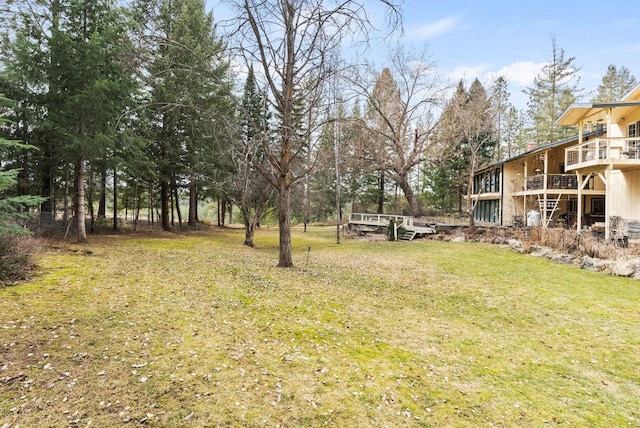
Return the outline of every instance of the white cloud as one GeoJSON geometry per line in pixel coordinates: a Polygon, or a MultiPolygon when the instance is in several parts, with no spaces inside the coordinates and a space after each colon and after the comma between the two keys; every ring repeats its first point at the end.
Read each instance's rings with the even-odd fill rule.
{"type": "Polygon", "coordinates": [[[525,87],[530,86],[533,82],[535,77],[539,74],[546,63],[544,62],[537,62],[526,61],[522,62],[516,62],[488,74],[487,77],[493,80],[500,76],[504,76],[510,85],[525,87]]]}
{"type": "Polygon", "coordinates": [[[482,64],[471,66],[460,66],[445,75],[453,82],[454,86],[462,79],[468,87],[475,78],[478,78],[485,87],[490,87],[500,75],[505,77],[511,94],[511,101],[517,108],[521,109],[526,108],[527,98],[521,90],[532,85],[535,77],[539,74],[546,62],[532,62],[517,62],[501,68],[495,71],[490,64],[482,64]]]}
{"type": "Polygon", "coordinates": [[[501,68],[497,70],[493,70],[490,64],[482,64],[471,66],[460,66],[445,75],[450,79],[457,82],[461,79],[468,83],[477,78],[484,84],[490,85],[500,76],[504,76],[510,87],[524,87],[531,86],[535,77],[539,74],[546,63],[542,62],[517,62],[501,68]]]}
{"type": "Polygon", "coordinates": [[[437,36],[448,32],[455,27],[459,20],[458,17],[447,17],[434,22],[415,27],[407,32],[408,36],[411,38],[426,40],[431,39],[437,36]]]}
{"type": "Polygon", "coordinates": [[[482,79],[486,73],[487,65],[478,65],[476,66],[463,66],[457,67],[450,72],[446,74],[446,77],[452,80],[457,84],[458,80],[463,80],[466,82],[472,81],[476,78],[482,79]]]}

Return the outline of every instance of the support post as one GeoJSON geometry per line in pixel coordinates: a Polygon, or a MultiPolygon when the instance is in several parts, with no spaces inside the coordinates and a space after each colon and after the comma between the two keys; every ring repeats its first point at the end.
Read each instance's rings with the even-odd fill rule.
{"type": "Polygon", "coordinates": [[[609,186],[611,174],[611,170],[612,166],[610,163],[609,166],[604,170],[605,176],[605,211],[605,241],[608,242],[611,235],[610,230],[611,226],[610,222],[611,204],[611,198],[609,194],[608,196],[609,190],[609,186]]]}
{"type": "Polygon", "coordinates": [[[577,210],[576,217],[577,233],[580,233],[582,229],[582,224],[583,202],[582,193],[583,183],[581,179],[581,175],[579,170],[576,170],[577,181],[578,185],[577,194],[577,210]]]}

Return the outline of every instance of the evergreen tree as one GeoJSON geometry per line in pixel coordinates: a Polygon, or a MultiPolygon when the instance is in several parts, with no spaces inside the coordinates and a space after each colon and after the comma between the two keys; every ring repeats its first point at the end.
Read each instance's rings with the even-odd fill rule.
{"type": "MultiPolygon", "coordinates": [[[[471,225],[473,225],[473,211],[475,207],[472,203],[472,179],[475,172],[478,168],[487,164],[494,158],[494,151],[497,144],[495,129],[494,110],[487,92],[479,80],[475,79],[468,91],[464,88],[464,84],[461,80],[453,97],[443,112],[435,138],[441,149],[441,156],[440,163],[450,171],[451,188],[457,189],[458,201],[458,210],[462,212],[463,196],[466,196],[467,208],[471,225]]],[[[436,189],[430,189],[436,195],[441,195],[446,188],[445,180],[448,176],[436,166],[436,170],[432,173],[427,173],[432,185],[437,185],[436,189]]]]}
{"type": "Polygon", "coordinates": [[[564,49],[558,48],[555,37],[552,37],[552,56],[550,61],[544,66],[539,74],[535,77],[533,85],[523,91],[529,96],[528,107],[528,117],[532,124],[533,135],[537,142],[541,144],[549,143],[576,133],[574,128],[555,125],[556,121],[565,110],[580,97],[582,90],[579,86],[580,82],[579,74],[580,68],[575,66],[575,57],[565,58],[564,49]]]}
{"type": "Polygon", "coordinates": [[[151,28],[146,36],[151,64],[148,69],[148,85],[151,89],[147,105],[152,117],[148,136],[154,143],[148,148],[156,163],[160,184],[161,217],[163,230],[170,230],[174,211],[169,207],[174,200],[180,223],[181,217],[178,201],[178,184],[188,183],[189,193],[189,224],[194,225],[197,220],[197,193],[205,181],[213,181],[220,166],[218,162],[222,143],[231,132],[228,124],[232,123],[231,86],[229,63],[224,46],[215,33],[212,13],[205,12],[205,3],[201,0],[140,0],[136,9],[144,11],[137,16],[144,28],[151,28]]]}
{"type": "Polygon", "coordinates": [[[455,177],[449,167],[449,163],[433,159],[428,161],[424,167],[424,180],[425,196],[428,206],[436,210],[443,212],[451,212],[456,209],[458,200],[457,196],[461,190],[454,185],[455,181],[455,177]]]}
{"type": "Polygon", "coordinates": [[[60,170],[73,172],[73,186],[65,179],[65,189],[75,188],[75,214],[79,241],[86,241],[84,185],[86,165],[97,159],[104,159],[108,150],[114,145],[118,119],[129,105],[134,85],[127,62],[131,51],[127,35],[128,25],[124,11],[116,7],[111,0],[55,0],[49,3],[34,3],[35,7],[26,9],[16,18],[13,35],[5,39],[8,44],[7,75],[16,82],[23,95],[18,101],[24,110],[33,114],[23,117],[22,128],[30,130],[28,141],[39,147],[38,172],[43,196],[47,197],[47,203],[40,208],[45,212],[54,212],[53,185],[60,170]]]}
{"type": "Polygon", "coordinates": [[[427,177],[428,194],[437,201],[443,201],[441,206],[445,206],[443,194],[450,191],[457,210],[461,214],[463,201],[462,197],[465,193],[465,173],[469,166],[469,154],[466,150],[465,137],[461,130],[462,124],[462,118],[459,112],[464,111],[468,96],[463,80],[460,80],[454,94],[451,99],[446,105],[441,115],[440,120],[434,132],[433,141],[438,148],[433,156],[426,165],[425,177],[427,177]]]}
{"type": "Polygon", "coordinates": [[[525,152],[527,143],[527,134],[525,131],[525,114],[511,105],[506,111],[503,117],[501,135],[503,143],[507,146],[506,156],[503,158],[510,158],[525,152]]]}
{"type": "MultiPolygon", "coordinates": [[[[29,219],[33,215],[27,210],[31,207],[36,207],[41,203],[43,198],[24,194],[12,194],[11,190],[18,182],[17,177],[19,169],[0,170],[0,236],[8,234],[22,234],[30,232],[27,229],[16,223],[15,221],[29,219]]],[[[7,140],[0,136],[0,165],[6,165],[11,159],[7,158],[7,154],[12,154],[16,151],[27,151],[35,147],[13,141],[7,140]]],[[[10,123],[4,117],[0,117],[0,129],[4,128],[10,123]]],[[[4,96],[0,95],[0,104],[4,106],[8,106],[8,101],[4,96]]],[[[3,112],[8,109],[2,108],[3,112]]]]}
{"type": "Polygon", "coordinates": [[[230,158],[233,165],[233,171],[229,179],[230,183],[226,188],[226,194],[233,203],[238,206],[242,214],[245,228],[245,237],[244,244],[253,248],[255,230],[260,221],[274,202],[275,188],[271,186],[266,177],[270,174],[270,165],[266,155],[265,147],[269,145],[271,138],[269,127],[270,116],[267,107],[266,100],[259,90],[255,78],[253,67],[250,67],[244,87],[239,113],[240,133],[233,141],[230,158]]]}
{"type": "Polygon", "coordinates": [[[637,80],[626,67],[622,66],[619,70],[615,65],[609,65],[606,73],[603,77],[601,83],[598,87],[596,96],[591,100],[594,102],[606,102],[623,100],[621,99],[637,86],[637,80]]]}

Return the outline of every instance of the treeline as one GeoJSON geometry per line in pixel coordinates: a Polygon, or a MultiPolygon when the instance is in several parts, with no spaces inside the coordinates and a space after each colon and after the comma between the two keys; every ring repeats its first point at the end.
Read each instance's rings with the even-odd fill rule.
{"type": "MultiPolygon", "coordinates": [[[[246,245],[253,245],[253,234],[261,219],[270,211],[276,212],[281,232],[280,266],[291,266],[289,229],[293,218],[305,224],[337,217],[346,205],[355,211],[402,212],[418,216],[429,209],[465,212],[471,177],[475,169],[521,152],[528,142],[548,143],[571,131],[552,125],[568,105],[585,96],[579,82],[579,68],[552,39],[552,56],[527,92],[530,100],[526,111],[518,111],[509,101],[508,83],[503,76],[486,87],[477,79],[467,88],[462,81],[456,86],[440,80],[427,52],[413,52],[399,44],[391,49],[383,68],[368,64],[348,64],[340,55],[342,43],[367,39],[373,26],[357,2],[229,1],[237,18],[218,24],[203,0],[133,0],[121,6],[112,0],[27,0],[2,3],[3,33],[0,68],[2,167],[12,178],[2,188],[3,198],[35,196],[4,211],[21,214],[36,205],[42,223],[74,220],[78,241],[85,241],[97,222],[109,220],[116,231],[122,210],[147,218],[166,231],[178,225],[197,226],[199,201],[214,201],[238,207],[245,221],[246,245]],[[183,200],[189,201],[186,214],[179,209],[183,200]]],[[[616,100],[635,84],[635,78],[623,67],[610,66],[596,97],[616,100]]],[[[385,1],[390,32],[397,28],[401,14],[396,3],[385,1]]]]}

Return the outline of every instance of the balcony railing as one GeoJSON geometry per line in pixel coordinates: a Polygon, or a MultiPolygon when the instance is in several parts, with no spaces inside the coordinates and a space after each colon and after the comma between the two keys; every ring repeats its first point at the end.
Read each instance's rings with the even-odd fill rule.
{"type": "Polygon", "coordinates": [[[636,159],[640,160],[640,140],[636,137],[630,138],[596,138],[595,140],[583,143],[579,145],[567,148],[565,153],[566,159],[565,158],[566,167],[587,163],[600,163],[618,160],[629,159],[636,159]]]}
{"type": "Polygon", "coordinates": [[[527,191],[545,190],[545,180],[546,182],[546,190],[577,190],[578,186],[577,178],[575,174],[541,174],[539,175],[531,176],[524,179],[520,179],[516,180],[516,188],[521,188],[518,190],[527,191]]]}

